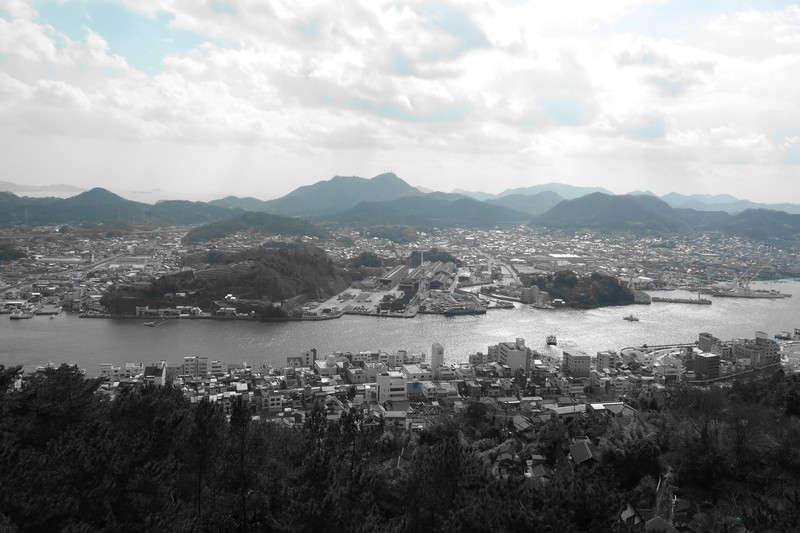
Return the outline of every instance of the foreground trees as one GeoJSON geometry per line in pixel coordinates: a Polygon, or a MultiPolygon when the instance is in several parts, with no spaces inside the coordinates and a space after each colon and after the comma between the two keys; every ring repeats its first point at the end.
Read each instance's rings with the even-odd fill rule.
{"type": "Polygon", "coordinates": [[[298,431],[253,419],[247,405],[235,400],[227,418],[218,405],[203,401],[191,405],[179,390],[170,387],[123,390],[113,401],[98,393],[99,381],[84,379],[76,369],[64,366],[24,379],[19,388],[13,386],[20,369],[0,367],[0,530],[6,532],[73,531],[428,531],[625,531],[618,519],[620,509],[629,502],[669,517],[673,496],[694,501],[698,512],[687,522],[693,531],[729,531],[741,526],[753,531],[796,531],[800,523],[800,499],[795,481],[800,473],[800,426],[794,410],[800,379],[778,375],[756,383],[706,391],[676,388],[633,400],[641,407],[634,421],[550,423],[538,428],[532,441],[513,436],[513,430],[478,407],[461,416],[444,416],[417,435],[401,430],[364,430],[361,412],[347,409],[336,426],[327,424],[323,405],[312,407],[304,430],[298,431]],[[547,483],[534,482],[521,475],[530,452],[542,455],[553,472],[547,483]],[[597,460],[575,465],[568,457],[570,444],[576,436],[588,436],[595,447],[597,460]],[[500,474],[496,466],[506,456],[512,467],[500,474]]]}

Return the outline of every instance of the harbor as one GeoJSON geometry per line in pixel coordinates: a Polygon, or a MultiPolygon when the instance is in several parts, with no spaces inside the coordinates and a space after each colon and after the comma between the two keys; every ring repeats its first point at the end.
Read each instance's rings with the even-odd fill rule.
{"type": "MultiPolygon", "coordinates": [[[[698,332],[711,331],[721,338],[751,337],[757,329],[773,335],[793,331],[800,313],[800,298],[754,300],[723,298],[709,306],[682,306],[660,303],[636,307],[636,315],[647,328],[634,327],[619,318],[629,313],[618,307],[583,310],[565,309],[541,310],[525,305],[506,310],[489,310],[485,315],[446,317],[439,315],[420,314],[405,320],[383,320],[373,316],[346,315],[334,320],[283,322],[257,322],[250,320],[217,320],[171,319],[161,327],[142,328],[144,320],[109,318],[102,320],[82,320],[75,314],[63,314],[56,320],[0,320],[0,364],[24,364],[29,370],[58,358],[73,361],[92,375],[100,363],[140,360],[142,353],[152,354],[153,359],[178,360],[185,356],[198,354],[222,359],[227,362],[260,361],[279,366],[286,356],[313,346],[322,352],[340,350],[401,349],[424,352],[436,341],[446,347],[446,363],[466,360],[469,354],[482,351],[495,340],[520,337],[536,340],[531,347],[542,350],[555,349],[546,343],[547,336],[557,337],[557,348],[574,347],[590,353],[629,346],[669,344],[694,342],[698,332]]],[[[800,282],[788,281],[783,284],[787,293],[799,293],[800,282]]],[[[673,291],[675,297],[692,297],[687,291],[673,291]]]]}

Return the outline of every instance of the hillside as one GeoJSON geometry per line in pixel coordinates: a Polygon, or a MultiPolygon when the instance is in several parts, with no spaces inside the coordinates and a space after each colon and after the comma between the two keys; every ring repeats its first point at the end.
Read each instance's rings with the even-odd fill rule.
{"type": "Polygon", "coordinates": [[[272,303],[300,297],[316,297],[337,294],[351,283],[349,275],[335,266],[322,250],[309,246],[299,244],[281,248],[257,248],[241,252],[232,253],[213,251],[187,258],[187,264],[196,268],[193,272],[183,272],[156,279],[146,289],[125,285],[117,285],[104,297],[103,302],[112,313],[134,313],[137,306],[158,307],[180,305],[193,305],[208,310],[214,301],[223,299],[227,294],[235,294],[240,302],[235,305],[243,312],[253,310],[266,316],[286,316],[281,308],[272,307],[272,303]],[[167,296],[185,292],[186,297],[181,300],[167,296]]]}
{"type": "Polygon", "coordinates": [[[800,205],[788,203],[767,204],[754,202],[749,200],[739,199],[733,196],[726,194],[711,195],[703,194],[684,195],[677,193],[670,193],[660,197],[674,208],[683,208],[701,211],[720,211],[732,214],[737,214],[747,210],[762,209],[780,211],[791,214],[800,214],[800,205]]]}
{"type": "Polygon", "coordinates": [[[750,209],[731,217],[721,226],[726,233],[758,240],[788,240],[797,239],[800,235],[800,215],[765,209],[750,209]]]}
{"type": "Polygon", "coordinates": [[[721,211],[702,211],[685,208],[673,208],[658,198],[641,195],[612,196],[596,193],[577,199],[564,201],[545,213],[533,219],[531,225],[566,231],[583,231],[588,230],[603,233],[630,232],[643,235],[687,234],[693,232],[714,231],[755,240],[768,241],[789,241],[798,239],[800,235],[800,215],[789,214],[781,211],[762,209],[750,209],[734,215],[721,211]]]}
{"type": "Polygon", "coordinates": [[[0,204],[3,208],[0,212],[0,224],[7,225],[90,224],[135,224],[168,225],[198,224],[228,218],[243,211],[210,205],[202,202],[176,201],[165,201],[152,205],[125,199],[103,188],[95,188],[67,199],[53,198],[38,198],[18,197],[10,193],[0,193],[0,204]]]}
{"type": "Polygon", "coordinates": [[[249,211],[266,211],[266,202],[252,197],[244,197],[228,196],[221,199],[213,200],[207,203],[215,206],[236,209],[241,209],[249,211]]]}
{"type": "Polygon", "coordinates": [[[527,214],[468,198],[462,197],[453,200],[436,195],[426,195],[422,196],[408,197],[388,202],[363,202],[344,212],[330,218],[339,224],[360,226],[383,225],[409,226],[420,229],[439,227],[457,227],[490,228],[500,225],[517,224],[523,223],[530,218],[527,214]]]}
{"type": "Polygon", "coordinates": [[[182,241],[187,244],[194,244],[228,236],[238,233],[258,233],[270,235],[306,236],[325,238],[328,233],[323,229],[300,219],[280,216],[261,212],[251,212],[232,218],[197,227],[189,231],[182,241]]]}
{"type": "Polygon", "coordinates": [[[485,200],[487,203],[537,216],[544,213],[566,198],[554,192],[550,191],[543,191],[539,193],[530,195],[518,194],[514,194],[494,199],[485,200]]]}
{"type": "Polygon", "coordinates": [[[573,271],[559,271],[552,275],[544,276],[522,276],[526,286],[536,285],[541,291],[547,291],[552,299],[562,299],[568,307],[583,309],[588,309],[601,307],[634,304],[634,295],[632,291],[620,283],[618,279],[611,276],[599,273],[594,273],[587,277],[578,277],[573,271]]]}
{"type": "Polygon", "coordinates": [[[648,196],[614,196],[601,193],[593,193],[574,200],[565,200],[545,213],[533,219],[532,224],[553,229],[574,231],[589,230],[604,232],[631,232],[639,234],[669,234],[686,232],[691,228],[670,206],[660,199],[648,196]]]}
{"type": "Polygon", "coordinates": [[[264,210],[271,213],[289,216],[318,216],[329,215],[347,210],[364,201],[389,201],[404,197],[423,194],[391,172],[368,179],[352,176],[336,176],[332,179],[301,187],[282,197],[264,203],[264,210]]]}

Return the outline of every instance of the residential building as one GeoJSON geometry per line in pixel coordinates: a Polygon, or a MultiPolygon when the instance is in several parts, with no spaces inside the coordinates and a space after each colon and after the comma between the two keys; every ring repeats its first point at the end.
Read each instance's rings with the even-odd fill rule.
{"type": "Polygon", "coordinates": [[[414,364],[404,364],[402,367],[402,372],[408,381],[416,380],[419,381],[430,381],[434,379],[433,371],[429,368],[414,364]]]}
{"type": "Polygon", "coordinates": [[[718,355],[712,354],[698,354],[694,360],[694,373],[703,379],[712,379],[720,377],[720,359],[718,355]]]}
{"type": "Polygon", "coordinates": [[[165,363],[161,365],[149,366],[144,369],[144,382],[153,386],[164,386],[166,383],[167,368],[165,363]]]}
{"type": "Polygon", "coordinates": [[[109,363],[100,364],[100,377],[113,382],[123,379],[131,379],[144,373],[144,367],[143,363],[128,362],[123,365],[116,365],[109,363]]]}
{"type": "Polygon", "coordinates": [[[199,377],[205,377],[208,373],[208,358],[199,356],[188,356],[183,358],[182,374],[186,376],[199,377]]]}
{"type": "Polygon", "coordinates": [[[296,368],[298,367],[311,368],[314,364],[317,358],[317,351],[314,347],[312,349],[302,353],[298,356],[291,356],[287,357],[287,362],[286,366],[296,368]]]}
{"type": "Polygon", "coordinates": [[[406,376],[401,372],[391,371],[381,373],[377,376],[378,400],[379,405],[389,401],[406,401],[406,376]]]}
{"type": "Polygon", "coordinates": [[[590,373],[591,359],[589,355],[581,351],[574,351],[569,352],[565,350],[563,353],[563,362],[562,367],[563,371],[573,377],[589,377],[590,373]]]}
{"type": "Polygon", "coordinates": [[[431,367],[433,371],[435,379],[440,379],[439,374],[439,368],[444,366],[444,347],[439,343],[434,343],[431,348],[431,367]]]}
{"type": "Polygon", "coordinates": [[[614,369],[617,367],[617,363],[621,362],[617,352],[612,350],[603,351],[597,352],[596,364],[595,367],[598,372],[614,369]]]}
{"type": "Polygon", "coordinates": [[[525,346],[525,340],[518,337],[514,343],[508,342],[498,343],[500,344],[488,348],[491,355],[494,352],[497,356],[492,360],[510,368],[512,373],[521,369],[526,373],[530,371],[532,355],[532,350],[525,346]]]}

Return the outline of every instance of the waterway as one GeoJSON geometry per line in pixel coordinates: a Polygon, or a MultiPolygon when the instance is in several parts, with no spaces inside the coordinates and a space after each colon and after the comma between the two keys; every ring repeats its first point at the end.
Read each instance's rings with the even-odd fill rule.
{"type": "MultiPolygon", "coordinates": [[[[171,320],[158,327],[144,327],[141,320],[99,319],[81,319],[74,315],[63,314],[53,320],[40,316],[27,320],[9,320],[7,315],[0,315],[0,365],[23,364],[27,370],[52,362],[73,363],[86,369],[87,375],[97,375],[101,363],[148,362],[165,360],[170,364],[180,364],[184,356],[198,355],[231,363],[248,362],[256,366],[268,364],[282,368],[287,357],[315,347],[321,353],[378,349],[389,351],[404,349],[413,353],[430,353],[431,344],[438,342],[445,347],[445,362],[466,361],[470,353],[485,352],[489,345],[522,337],[531,348],[546,350],[545,337],[555,333],[560,347],[569,346],[589,353],[632,346],[695,342],[700,332],[709,332],[722,339],[752,338],[758,329],[770,335],[800,327],[800,281],[754,284],[753,288],[775,289],[795,296],[779,300],[714,298],[712,306],[664,303],[585,310],[539,310],[522,305],[512,310],[492,310],[481,316],[444,317],[433,315],[422,315],[409,319],[347,316],[330,321],[270,323],[202,320],[171,320]],[[632,313],[640,322],[624,321],[623,317],[632,313]]],[[[670,291],[652,294],[677,298],[697,296],[683,291],[670,291]]]]}

